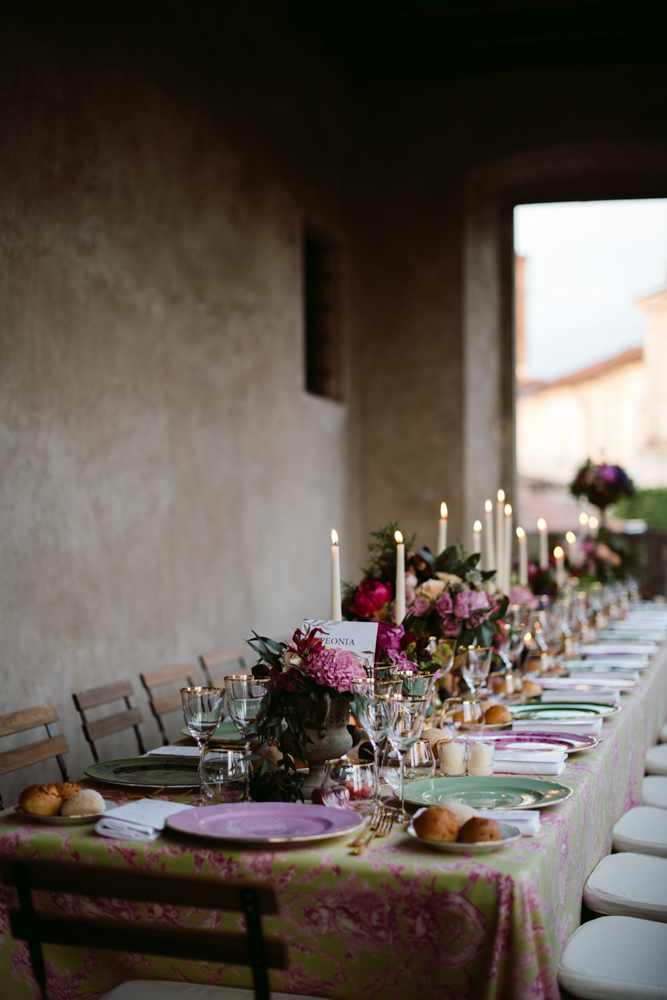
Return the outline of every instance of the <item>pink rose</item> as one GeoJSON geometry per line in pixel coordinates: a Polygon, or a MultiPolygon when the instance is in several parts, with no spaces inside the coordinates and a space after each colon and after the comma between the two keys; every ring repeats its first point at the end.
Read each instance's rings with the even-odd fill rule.
{"type": "Polygon", "coordinates": [[[459,623],[454,614],[454,607],[451,596],[448,592],[444,591],[436,602],[436,608],[442,623],[443,633],[450,638],[458,635],[459,623]]]}
{"type": "Polygon", "coordinates": [[[422,616],[428,613],[432,603],[424,596],[420,595],[415,598],[412,608],[413,613],[417,616],[422,616]]]}
{"type": "Polygon", "coordinates": [[[511,586],[509,596],[509,604],[522,606],[526,608],[535,608],[538,604],[529,588],[517,586],[511,586]]]}
{"type": "Polygon", "coordinates": [[[371,618],[387,603],[391,600],[393,596],[391,586],[377,581],[367,580],[360,584],[350,608],[352,612],[362,618],[371,618]]]}
{"type": "Polygon", "coordinates": [[[386,622],[379,622],[378,626],[376,650],[376,659],[380,659],[382,653],[387,652],[394,651],[398,653],[400,649],[400,642],[404,635],[404,627],[400,624],[393,624],[386,622]]]}
{"type": "Polygon", "coordinates": [[[486,593],[479,591],[469,590],[465,590],[456,595],[454,609],[454,613],[457,619],[464,621],[468,620],[473,627],[479,624],[489,615],[489,603],[486,593]]]}

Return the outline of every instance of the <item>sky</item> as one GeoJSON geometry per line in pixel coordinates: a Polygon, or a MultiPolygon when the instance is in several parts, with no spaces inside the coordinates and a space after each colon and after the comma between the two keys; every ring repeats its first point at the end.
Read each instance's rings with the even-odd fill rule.
{"type": "Polygon", "coordinates": [[[526,258],[526,295],[525,310],[528,375],[530,379],[550,381],[616,355],[643,342],[643,314],[634,304],[637,299],[667,286],[667,199],[555,203],[516,206],[514,214],[515,251],[526,258]]]}

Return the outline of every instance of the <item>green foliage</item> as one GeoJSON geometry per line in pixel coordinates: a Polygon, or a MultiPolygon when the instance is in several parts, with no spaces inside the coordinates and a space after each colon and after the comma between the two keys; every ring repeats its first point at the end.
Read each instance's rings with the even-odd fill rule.
{"type": "MultiPolygon", "coordinates": [[[[395,532],[398,527],[397,522],[393,522],[388,525],[370,533],[371,540],[368,544],[369,560],[367,566],[362,569],[363,579],[390,580],[395,579],[396,571],[396,549],[395,532]]],[[[404,540],[406,553],[411,551],[416,540],[416,534],[404,540]]]]}
{"type": "Polygon", "coordinates": [[[667,488],[652,488],[648,489],[637,489],[631,497],[621,499],[616,506],[614,512],[614,516],[625,519],[641,519],[645,520],[649,528],[658,529],[667,529],[667,488]]]}

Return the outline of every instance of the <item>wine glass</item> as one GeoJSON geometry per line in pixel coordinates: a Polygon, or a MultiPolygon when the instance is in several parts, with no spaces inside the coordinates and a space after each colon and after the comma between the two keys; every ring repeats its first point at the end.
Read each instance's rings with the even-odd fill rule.
{"type": "Polygon", "coordinates": [[[475,699],[479,689],[488,676],[491,660],[492,648],[471,646],[461,649],[461,673],[471,691],[475,699]]]}
{"type": "Polygon", "coordinates": [[[380,712],[389,741],[398,754],[400,767],[400,793],[401,805],[395,821],[401,823],[410,821],[410,815],[405,811],[404,790],[405,764],[405,753],[420,738],[423,728],[426,711],[430,702],[430,697],[415,697],[400,695],[388,695],[380,698],[380,712]]]}
{"type": "Polygon", "coordinates": [[[192,686],[181,689],[181,695],[185,722],[191,736],[196,740],[199,750],[199,775],[200,805],[204,803],[204,762],[209,741],[217,728],[223,716],[224,698],[225,693],[224,688],[192,686]]]}
{"type": "Polygon", "coordinates": [[[402,682],[400,678],[385,680],[368,678],[352,681],[351,690],[356,695],[353,708],[373,748],[374,756],[374,787],[378,796],[380,787],[379,764],[380,744],[386,736],[380,705],[381,698],[390,695],[396,695],[401,692],[402,682]]]}
{"type": "Polygon", "coordinates": [[[523,650],[524,636],[528,626],[522,620],[523,616],[521,607],[512,605],[509,609],[510,619],[498,651],[500,658],[507,669],[511,671],[517,658],[523,650]]]}
{"type": "MultiPolygon", "coordinates": [[[[247,760],[250,750],[250,738],[255,735],[254,726],[270,681],[268,677],[257,678],[249,674],[239,674],[226,677],[227,697],[228,707],[232,720],[245,740],[245,754],[247,760]]],[[[248,797],[250,767],[246,772],[246,800],[248,797]]]]}

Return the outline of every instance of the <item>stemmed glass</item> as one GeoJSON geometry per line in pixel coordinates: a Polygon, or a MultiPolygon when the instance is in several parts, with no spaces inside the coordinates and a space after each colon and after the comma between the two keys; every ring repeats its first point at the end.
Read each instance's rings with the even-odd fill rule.
{"type": "MultiPolygon", "coordinates": [[[[268,689],[269,677],[257,678],[247,674],[226,676],[227,697],[228,707],[232,720],[245,740],[245,754],[247,760],[250,750],[250,739],[255,733],[254,726],[265,695],[268,689]]],[[[248,798],[250,774],[249,765],[246,771],[246,799],[248,798]]]]}
{"type": "Polygon", "coordinates": [[[395,820],[400,823],[409,822],[411,816],[405,811],[404,790],[405,764],[405,753],[415,744],[422,734],[426,711],[430,702],[430,697],[416,697],[400,695],[391,695],[380,698],[380,711],[387,737],[399,756],[400,772],[400,790],[401,808],[395,820]]]}
{"type": "Polygon", "coordinates": [[[517,658],[522,652],[527,625],[521,621],[522,615],[522,609],[517,606],[511,606],[509,610],[510,612],[510,618],[505,635],[498,651],[500,657],[505,667],[511,671],[517,658]]]}
{"type": "Polygon", "coordinates": [[[204,764],[209,741],[223,718],[224,694],[224,688],[192,686],[181,689],[181,695],[185,722],[190,734],[198,744],[199,752],[199,797],[200,805],[204,804],[204,764]]]}
{"type": "Polygon", "coordinates": [[[461,663],[461,669],[462,675],[472,693],[473,699],[477,697],[479,689],[488,676],[491,660],[492,648],[469,646],[461,649],[460,654],[462,658],[461,663]]]}
{"type": "Polygon", "coordinates": [[[378,797],[380,787],[379,764],[379,747],[386,734],[380,706],[383,697],[400,694],[402,686],[402,680],[398,678],[386,680],[368,678],[357,681],[353,681],[351,689],[357,697],[354,706],[358,718],[373,748],[374,754],[374,787],[378,797]]]}

